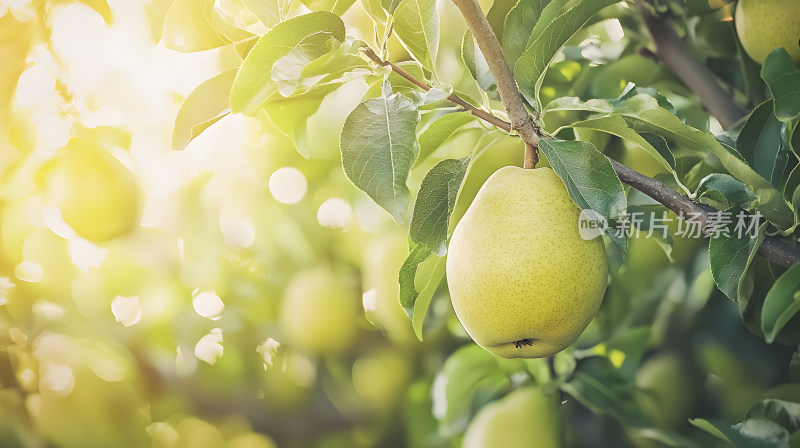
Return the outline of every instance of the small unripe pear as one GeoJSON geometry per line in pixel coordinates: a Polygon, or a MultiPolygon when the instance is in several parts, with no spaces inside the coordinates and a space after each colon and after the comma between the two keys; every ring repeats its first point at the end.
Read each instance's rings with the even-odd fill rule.
{"type": "Polygon", "coordinates": [[[562,180],[549,168],[527,170],[516,167],[504,167],[493,174],[484,184],[454,231],[450,242],[446,267],[449,289],[455,311],[464,328],[478,345],[498,356],[506,358],[530,358],[551,356],[573,344],[593,318],[601,303],[607,284],[607,263],[601,238],[586,240],[579,233],[579,209],[571,199],[562,180]]]}
{"type": "Polygon", "coordinates": [[[356,335],[358,314],[357,293],[341,278],[328,269],[320,267],[302,271],[295,276],[287,287],[283,298],[280,321],[289,345],[300,348],[317,355],[337,354],[347,349],[356,335]]]}
{"type": "Polygon", "coordinates": [[[643,412],[651,418],[656,427],[661,428],[674,429],[686,424],[691,415],[694,395],[689,371],[685,363],[675,354],[666,353],[652,357],[645,362],[638,371],[636,378],[636,384],[640,391],[636,398],[639,405],[643,412]]]}
{"type": "Polygon", "coordinates": [[[561,446],[561,429],[557,395],[545,395],[537,387],[526,387],[517,390],[502,398],[485,406],[475,416],[466,431],[462,448],[493,448],[497,447],[510,448],[557,448],[561,446]]]}

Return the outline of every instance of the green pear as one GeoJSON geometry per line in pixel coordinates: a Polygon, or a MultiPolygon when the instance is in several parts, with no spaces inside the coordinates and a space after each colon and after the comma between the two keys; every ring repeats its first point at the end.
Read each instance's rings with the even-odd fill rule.
{"type": "Polygon", "coordinates": [[[735,14],[735,20],[736,30],[743,47],[750,57],[759,63],[763,63],[768,54],[776,48],[783,47],[796,63],[800,63],[800,1],[794,0],[739,0],[735,14]]]}
{"type": "Polygon", "coordinates": [[[44,172],[46,177],[45,200],[60,209],[64,221],[82,238],[95,242],[103,242],[130,233],[137,224],[139,216],[139,191],[135,177],[122,163],[100,146],[89,141],[73,138],[56,155],[44,172]]]}
{"type": "Polygon", "coordinates": [[[649,358],[637,372],[636,385],[640,390],[636,398],[639,406],[645,414],[649,416],[657,427],[665,429],[674,429],[684,425],[692,415],[694,390],[686,364],[676,355],[676,354],[666,353],[649,358]]]}
{"type": "Polygon", "coordinates": [[[273,440],[268,437],[261,434],[253,433],[237,435],[229,441],[226,448],[276,448],[277,446],[273,440]]]}
{"type": "Polygon", "coordinates": [[[456,227],[451,238],[446,266],[447,279],[455,312],[465,329],[476,343],[493,354],[506,358],[530,358],[551,356],[573,344],[593,318],[601,303],[607,283],[607,265],[602,238],[584,240],[579,233],[579,209],[570,198],[563,182],[550,168],[528,170],[517,167],[504,167],[497,171],[485,182],[467,211],[456,227]]]}
{"type": "Polygon", "coordinates": [[[462,448],[492,448],[496,447],[511,448],[557,448],[561,446],[561,429],[557,395],[545,395],[537,387],[526,387],[517,390],[502,398],[487,405],[478,412],[469,425],[464,436],[462,448]]]}
{"type": "Polygon", "coordinates": [[[417,342],[408,318],[399,302],[399,283],[397,274],[400,270],[408,254],[408,239],[407,232],[401,228],[376,238],[369,243],[364,251],[362,265],[362,288],[364,292],[363,300],[366,317],[375,327],[382,329],[390,340],[401,345],[408,344],[413,344],[417,342]]]}
{"type": "Polygon", "coordinates": [[[356,334],[358,311],[356,292],[341,279],[328,269],[322,267],[303,271],[295,276],[285,290],[280,317],[280,322],[289,345],[306,350],[314,354],[321,355],[340,353],[349,347],[356,334]]]}

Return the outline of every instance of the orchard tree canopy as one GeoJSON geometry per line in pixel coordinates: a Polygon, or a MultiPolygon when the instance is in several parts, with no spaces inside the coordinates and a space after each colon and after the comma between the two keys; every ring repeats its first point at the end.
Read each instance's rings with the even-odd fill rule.
{"type": "Polygon", "coordinates": [[[585,447],[800,448],[800,1],[789,0],[0,0],[0,447],[119,448],[585,447]]]}

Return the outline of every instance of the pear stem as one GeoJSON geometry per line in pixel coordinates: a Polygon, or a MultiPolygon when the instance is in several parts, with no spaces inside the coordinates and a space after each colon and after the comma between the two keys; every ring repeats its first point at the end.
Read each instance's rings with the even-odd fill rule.
{"type": "Polygon", "coordinates": [[[547,358],[547,363],[550,376],[552,380],[553,380],[557,379],[558,375],[555,368],[555,355],[554,355],[547,358]]]}

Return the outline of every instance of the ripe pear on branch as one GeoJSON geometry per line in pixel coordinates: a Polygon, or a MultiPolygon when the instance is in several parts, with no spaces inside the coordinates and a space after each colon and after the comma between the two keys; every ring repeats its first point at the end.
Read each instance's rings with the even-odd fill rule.
{"type": "Polygon", "coordinates": [[[593,318],[601,303],[607,284],[607,263],[602,238],[584,239],[579,232],[579,209],[571,199],[563,182],[551,168],[525,169],[517,167],[504,167],[493,174],[484,184],[454,231],[450,242],[446,267],[447,278],[454,309],[463,326],[476,343],[497,356],[508,358],[531,358],[551,356],[574,343],[593,318]]]}

